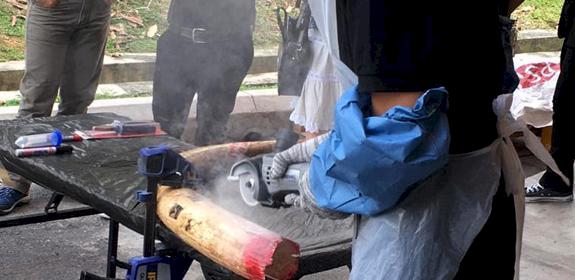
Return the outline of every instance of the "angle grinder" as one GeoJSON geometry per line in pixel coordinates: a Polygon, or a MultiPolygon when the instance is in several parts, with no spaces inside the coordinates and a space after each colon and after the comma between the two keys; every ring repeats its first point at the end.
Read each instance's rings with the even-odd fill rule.
{"type": "Polygon", "coordinates": [[[271,169],[273,162],[274,155],[294,145],[297,141],[299,136],[291,130],[285,129],[279,133],[276,146],[274,153],[261,155],[240,161],[233,165],[227,180],[238,182],[241,196],[245,203],[250,206],[256,206],[260,205],[275,208],[290,205],[285,203],[285,195],[294,193],[299,194],[299,183],[303,175],[309,169],[309,163],[299,163],[289,165],[283,177],[276,179],[271,178],[271,169]]]}

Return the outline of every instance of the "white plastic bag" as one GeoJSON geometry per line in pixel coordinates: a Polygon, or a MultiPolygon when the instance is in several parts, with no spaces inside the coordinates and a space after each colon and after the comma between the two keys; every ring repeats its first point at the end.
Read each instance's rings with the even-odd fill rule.
{"type": "Polygon", "coordinates": [[[527,124],[537,127],[543,127],[552,125],[553,105],[553,97],[560,71],[560,64],[553,62],[538,62],[534,63],[529,63],[521,65],[516,70],[520,78],[520,82],[519,86],[513,95],[513,101],[511,107],[511,112],[514,118],[524,121],[527,124]]]}

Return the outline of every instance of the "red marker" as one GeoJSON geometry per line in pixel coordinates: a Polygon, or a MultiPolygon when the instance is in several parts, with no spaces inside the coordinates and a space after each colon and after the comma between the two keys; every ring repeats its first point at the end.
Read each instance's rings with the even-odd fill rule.
{"type": "Polygon", "coordinates": [[[17,157],[23,157],[42,156],[58,154],[68,153],[73,151],[73,147],[64,145],[63,146],[55,147],[48,147],[34,148],[18,149],[17,148],[15,152],[17,157]]]}
{"type": "Polygon", "coordinates": [[[76,142],[81,141],[83,140],[81,136],[74,134],[67,136],[63,136],[62,138],[62,142],[76,142]]]}

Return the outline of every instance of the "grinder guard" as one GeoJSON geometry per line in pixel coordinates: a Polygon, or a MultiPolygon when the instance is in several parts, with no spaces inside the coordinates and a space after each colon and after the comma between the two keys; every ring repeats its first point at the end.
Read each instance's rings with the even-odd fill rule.
{"type": "Polygon", "coordinates": [[[238,162],[232,167],[228,180],[239,182],[239,187],[242,198],[247,205],[252,206],[262,205],[269,207],[273,207],[290,206],[283,201],[286,195],[292,193],[299,193],[299,183],[304,173],[309,167],[309,163],[303,163],[293,164],[288,167],[284,176],[278,179],[271,179],[270,174],[274,154],[266,154],[266,155],[255,157],[238,162]]]}

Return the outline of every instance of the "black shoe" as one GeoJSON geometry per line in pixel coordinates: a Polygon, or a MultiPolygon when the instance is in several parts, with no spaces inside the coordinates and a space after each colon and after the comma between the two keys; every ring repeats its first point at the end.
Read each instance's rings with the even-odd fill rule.
{"type": "Polygon", "coordinates": [[[573,191],[560,191],[550,188],[545,188],[538,183],[532,185],[525,188],[526,202],[568,202],[573,201],[573,191]]]}

